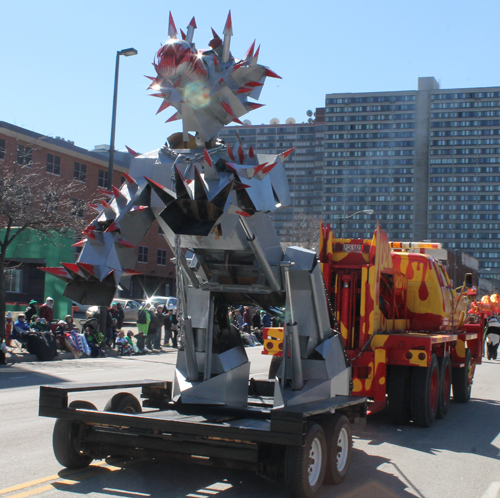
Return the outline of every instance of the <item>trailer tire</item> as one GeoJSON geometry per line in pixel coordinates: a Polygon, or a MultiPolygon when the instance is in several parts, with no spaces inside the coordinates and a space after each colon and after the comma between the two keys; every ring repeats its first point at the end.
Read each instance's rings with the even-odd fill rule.
{"type": "Polygon", "coordinates": [[[270,366],[269,368],[268,379],[272,379],[274,380],[279,369],[282,363],[283,357],[281,356],[273,356],[271,360],[270,366]]]}
{"type": "Polygon", "coordinates": [[[452,370],[451,358],[447,352],[443,357],[438,357],[440,379],[438,407],[436,415],[436,418],[440,419],[444,418],[448,411],[450,402],[451,394],[452,370]]]}
{"type": "Polygon", "coordinates": [[[334,415],[333,418],[326,423],[324,429],[327,440],[327,460],[324,481],[327,484],[338,484],[342,482],[348,473],[352,452],[352,432],[350,423],[346,416],[340,413],[334,415]]]}
{"type": "Polygon", "coordinates": [[[290,446],[287,447],[285,459],[285,482],[290,493],[293,498],[314,498],[323,484],[326,467],[327,453],[327,448],[325,435],[323,430],[320,425],[313,423],[308,426],[305,443],[304,447],[290,446]]]}
{"type": "MultiPolygon", "coordinates": [[[[81,424],[75,420],[65,419],[57,419],[54,426],[53,435],[53,448],[54,454],[58,462],[66,468],[73,469],[78,469],[87,467],[93,461],[92,457],[83,453],[79,450],[78,443],[79,433],[81,424]]],[[[96,406],[89,402],[76,400],[69,404],[69,408],[80,408],[92,410],[97,410],[96,406]]]]}
{"type": "Polygon", "coordinates": [[[472,362],[472,356],[470,351],[467,347],[465,355],[465,366],[462,368],[456,367],[452,369],[453,400],[460,403],[466,403],[470,400],[471,394],[472,382],[474,374],[474,366],[472,362]]]}
{"type": "Polygon", "coordinates": [[[104,411],[119,413],[126,413],[130,414],[135,413],[141,413],[142,409],[141,405],[139,401],[135,396],[131,394],[126,392],[122,392],[115,395],[107,402],[104,408],[104,411]]]}
{"type": "Polygon", "coordinates": [[[387,390],[388,398],[388,406],[389,416],[392,424],[397,425],[404,425],[408,423],[410,419],[409,380],[409,366],[389,365],[387,390]]]}
{"type": "Polygon", "coordinates": [[[439,368],[436,355],[432,354],[431,363],[426,367],[413,367],[411,386],[411,412],[414,424],[420,427],[430,427],[435,419],[438,407],[439,391],[439,368]]]}

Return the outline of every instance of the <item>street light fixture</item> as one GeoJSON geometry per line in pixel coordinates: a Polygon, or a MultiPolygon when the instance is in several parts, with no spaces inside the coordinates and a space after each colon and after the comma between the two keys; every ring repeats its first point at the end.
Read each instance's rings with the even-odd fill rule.
{"type": "Polygon", "coordinates": [[[117,103],[118,82],[119,66],[119,59],[120,55],[128,57],[132,56],[137,55],[138,51],[134,48],[129,48],[117,52],[116,57],[115,70],[114,89],[113,100],[112,119],[111,132],[110,145],[108,169],[108,190],[112,190],[113,180],[114,155],[115,141],[116,117],[117,103]]]}
{"type": "Polygon", "coordinates": [[[343,238],[343,225],[346,221],[348,219],[358,214],[362,213],[370,215],[374,213],[374,209],[364,209],[366,210],[361,210],[354,213],[348,216],[344,217],[340,217],[338,218],[339,222],[340,232],[340,238],[343,238]]]}

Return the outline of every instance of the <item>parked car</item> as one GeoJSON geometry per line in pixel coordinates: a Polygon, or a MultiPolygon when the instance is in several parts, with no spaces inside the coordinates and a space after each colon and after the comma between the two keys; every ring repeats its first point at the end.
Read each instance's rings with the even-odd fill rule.
{"type": "Polygon", "coordinates": [[[152,297],[148,298],[146,302],[149,304],[153,304],[156,303],[160,306],[165,307],[166,305],[168,309],[172,309],[176,308],[177,304],[177,298],[172,296],[150,296],[152,297]]]}
{"type": "MultiPolygon", "coordinates": [[[[141,305],[136,301],[130,299],[116,298],[111,303],[121,303],[122,307],[124,311],[124,322],[134,323],[137,322],[138,311],[141,305]]],[[[99,306],[91,306],[87,309],[86,314],[87,318],[92,317],[95,312],[99,312],[99,306]]]]}

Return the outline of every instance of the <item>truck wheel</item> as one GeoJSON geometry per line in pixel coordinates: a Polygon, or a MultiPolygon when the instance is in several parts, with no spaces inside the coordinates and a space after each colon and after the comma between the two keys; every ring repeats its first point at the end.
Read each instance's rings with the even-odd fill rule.
{"type": "Polygon", "coordinates": [[[338,484],[342,482],[346,476],[349,468],[352,451],[352,433],[350,423],[346,416],[341,414],[335,414],[332,419],[325,425],[325,432],[327,439],[327,461],[324,482],[328,484],[338,484]]]}
{"type": "Polygon", "coordinates": [[[275,379],[277,373],[281,365],[283,358],[282,356],[273,356],[271,360],[270,366],[269,368],[268,379],[275,379]]]}
{"type": "Polygon", "coordinates": [[[469,402],[471,395],[471,390],[475,367],[472,362],[472,356],[470,350],[466,348],[465,361],[465,366],[462,368],[456,367],[452,369],[453,398],[455,402],[464,403],[469,402]]]}
{"type": "Polygon", "coordinates": [[[142,409],[141,405],[138,399],[133,395],[126,392],[115,394],[107,403],[104,408],[104,411],[119,413],[126,413],[130,414],[135,413],[141,413],[142,409]]]}
{"type": "MultiPolygon", "coordinates": [[[[53,437],[53,448],[54,454],[58,462],[63,466],[70,469],[77,469],[87,467],[93,461],[92,457],[81,452],[79,448],[79,434],[81,424],[75,420],[61,419],[57,419],[54,426],[53,437]]],[[[71,408],[82,408],[92,410],[98,410],[92,403],[84,401],[74,401],[68,406],[71,408]]]]}
{"type": "Polygon", "coordinates": [[[439,370],[440,376],[440,391],[436,416],[436,418],[441,419],[447,414],[449,407],[451,395],[452,367],[451,358],[447,353],[442,357],[438,357],[439,370]]]}
{"type": "Polygon", "coordinates": [[[410,419],[409,385],[409,367],[406,366],[390,365],[387,380],[388,407],[389,415],[392,424],[399,425],[403,425],[408,423],[410,419]]]}
{"type": "Polygon", "coordinates": [[[414,424],[421,427],[430,427],[435,419],[438,407],[439,389],[439,368],[436,355],[432,353],[432,358],[428,367],[413,367],[411,386],[411,412],[414,424]]]}
{"type": "Polygon", "coordinates": [[[285,479],[288,490],[293,498],[314,498],[322,485],[325,473],[327,456],[326,441],[325,435],[322,428],[317,424],[311,424],[308,428],[304,447],[299,447],[291,446],[287,447],[285,461],[285,479]]]}

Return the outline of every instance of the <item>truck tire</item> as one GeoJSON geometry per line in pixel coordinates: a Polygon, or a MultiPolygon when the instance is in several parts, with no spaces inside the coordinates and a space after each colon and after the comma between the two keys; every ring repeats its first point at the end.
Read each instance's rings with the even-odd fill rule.
{"type": "Polygon", "coordinates": [[[414,424],[420,427],[430,427],[435,419],[438,407],[439,389],[439,368],[436,355],[432,354],[431,363],[426,367],[413,367],[411,386],[411,413],[414,424]]]}
{"type": "Polygon", "coordinates": [[[441,419],[447,414],[449,407],[451,395],[452,367],[451,358],[447,352],[444,357],[438,357],[440,379],[438,407],[436,415],[436,418],[441,419]]]}
{"type": "Polygon", "coordinates": [[[327,440],[327,460],[324,481],[327,484],[338,484],[342,482],[347,475],[350,463],[352,451],[352,432],[350,423],[346,416],[341,414],[336,414],[324,425],[324,430],[327,440]]]}
{"type": "Polygon", "coordinates": [[[465,355],[465,366],[462,368],[456,367],[452,369],[453,400],[460,403],[465,403],[469,401],[471,396],[471,390],[474,373],[474,366],[472,362],[472,356],[470,351],[467,347],[465,355]]]}
{"type": "Polygon", "coordinates": [[[270,366],[269,368],[268,379],[275,379],[277,373],[281,365],[283,358],[282,356],[273,356],[271,360],[270,366]]]}
{"type": "Polygon", "coordinates": [[[126,413],[130,414],[135,413],[141,413],[142,409],[141,405],[139,401],[135,396],[131,394],[126,392],[122,392],[115,395],[107,402],[104,408],[104,411],[119,413],[126,413]]]}
{"type": "MultiPolygon", "coordinates": [[[[54,454],[58,462],[63,466],[70,469],[78,469],[86,467],[93,461],[92,457],[81,452],[79,448],[79,441],[80,423],[74,420],[62,419],[57,419],[54,426],[53,437],[53,448],[54,454]]],[[[92,403],[80,400],[71,402],[69,408],[82,408],[90,410],[98,410],[92,403]]]]}
{"type": "Polygon", "coordinates": [[[410,419],[409,380],[409,366],[389,365],[389,369],[387,377],[388,410],[391,423],[397,425],[403,425],[408,423],[410,419]]]}
{"type": "Polygon", "coordinates": [[[285,459],[285,481],[290,494],[294,498],[314,498],[321,487],[323,483],[326,468],[327,452],[327,448],[325,435],[320,425],[314,423],[310,425],[309,424],[304,447],[291,446],[287,447],[285,459]]]}

